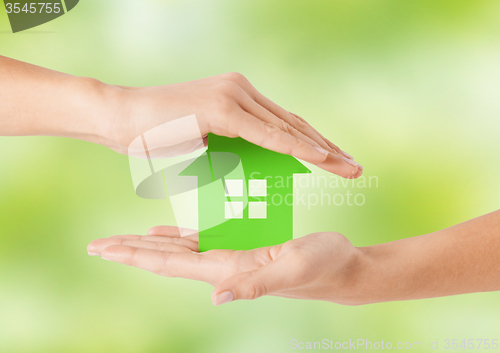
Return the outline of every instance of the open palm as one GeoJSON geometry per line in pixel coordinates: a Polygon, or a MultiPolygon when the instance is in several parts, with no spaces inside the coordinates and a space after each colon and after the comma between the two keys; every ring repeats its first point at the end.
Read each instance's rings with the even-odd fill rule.
{"type": "Polygon", "coordinates": [[[222,250],[212,250],[202,253],[198,253],[198,234],[181,238],[177,227],[158,226],[151,229],[147,236],[131,235],[115,236],[108,238],[95,240],[88,245],[89,255],[99,255],[106,259],[143,269],[167,277],[179,277],[207,282],[215,287],[212,296],[213,304],[218,305],[239,299],[255,299],[264,295],[272,295],[290,298],[324,300],[345,304],[349,304],[349,295],[343,291],[350,279],[350,272],[355,269],[361,253],[342,234],[330,232],[311,234],[279,245],[246,251],[222,250]]]}

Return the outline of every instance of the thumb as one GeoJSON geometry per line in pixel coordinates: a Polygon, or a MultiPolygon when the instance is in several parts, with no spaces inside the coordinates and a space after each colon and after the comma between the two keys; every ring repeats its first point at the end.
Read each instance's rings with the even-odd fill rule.
{"type": "Polygon", "coordinates": [[[240,273],[225,280],[216,286],[212,294],[212,303],[216,306],[236,300],[246,299],[251,300],[288,288],[290,288],[291,284],[288,277],[283,275],[287,270],[275,261],[256,270],[240,273]]]}

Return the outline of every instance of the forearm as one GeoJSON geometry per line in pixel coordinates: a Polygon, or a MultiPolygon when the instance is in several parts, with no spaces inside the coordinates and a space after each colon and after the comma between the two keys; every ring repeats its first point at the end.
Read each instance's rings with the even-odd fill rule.
{"type": "Polygon", "coordinates": [[[77,77],[57,72],[0,56],[0,135],[9,136],[45,135],[70,137],[108,145],[113,145],[111,133],[113,126],[114,115],[116,114],[115,93],[116,89],[93,79],[77,77]]]}
{"type": "Polygon", "coordinates": [[[426,298],[480,292],[500,290],[500,210],[486,215],[434,233],[378,245],[361,248],[360,262],[362,263],[353,287],[355,291],[353,297],[357,303],[367,303],[426,298]]]}

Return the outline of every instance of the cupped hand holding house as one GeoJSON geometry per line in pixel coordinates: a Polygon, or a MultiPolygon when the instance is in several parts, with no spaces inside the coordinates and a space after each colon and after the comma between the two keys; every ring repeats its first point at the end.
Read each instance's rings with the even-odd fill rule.
{"type": "Polygon", "coordinates": [[[272,295],[291,298],[304,299],[326,300],[349,304],[348,288],[342,286],[349,281],[350,272],[356,270],[354,265],[358,257],[358,250],[343,236],[337,233],[321,233],[313,234],[278,245],[245,251],[223,250],[212,250],[198,253],[198,234],[182,237],[177,227],[160,226],[151,229],[147,236],[127,235],[95,240],[87,248],[90,256],[101,256],[105,259],[140,268],[167,277],[179,277],[207,282],[216,287],[213,293],[212,300],[216,306],[237,299],[254,299],[266,295],[272,295]]]}
{"type": "Polygon", "coordinates": [[[223,250],[214,250],[198,253],[198,235],[180,237],[178,228],[161,226],[152,228],[146,236],[128,235],[95,240],[87,248],[89,255],[101,256],[106,259],[144,269],[166,277],[180,277],[207,282],[215,287],[212,296],[213,304],[218,305],[241,299],[254,299],[266,295],[298,299],[321,300],[348,305],[355,305],[388,301],[419,299],[468,293],[500,290],[500,258],[498,254],[499,245],[500,210],[446,229],[424,235],[365,247],[354,247],[348,239],[339,233],[329,232],[311,234],[282,244],[245,251],[223,250]]]}
{"type": "Polygon", "coordinates": [[[326,170],[344,177],[357,177],[361,175],[362,167],[319,133],[302,118],[285,110],[258,92],[242,74],[230,73],[190,82],[145,88],[134,88],[105,84],[97,80],[64,74],[0,56],[0,96],[3,104],[0,116],[0,136],[45,135],[71,137],[101,144],[126,155],[130,144],[144,133],[169,122],[195,114],[202,135],[207,136],[209,132],[229,137],[241,137],[255,144],[280,153],[292,155],[326,170]]]}

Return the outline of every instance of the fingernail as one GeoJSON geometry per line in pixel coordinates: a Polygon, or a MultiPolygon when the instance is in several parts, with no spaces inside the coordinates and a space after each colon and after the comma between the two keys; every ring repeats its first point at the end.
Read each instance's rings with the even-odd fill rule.
{"type": "Polygon", "coordinates": [[[108,261],[113,261],[104,257],[101,258],[108,261]]]}
{"type": "Polygon", "coordinates": [[[322,148],[318,147],[314,147],[315,150],[325,155],[328,155],[329,153],[328,151],[322,148]]]}
{"type": "Polygon", "coordinates": [[[214,299],[213,305],[214,304],[216,306],[228,303],[232,301],[233,301],[234,297],[232,292],[230,291],[226,291],[217,295],[214,299]]]}
{"type": "Polygon", "coordinates": [[[347,158],[343,158],[344,161],[349,164],[353,166],[357,166],[355,167],[359,166],[359,164],[352,160],[347,158]]]}
{"type": "Polygon", "coordinates": [[[354,159],[351,155],[346,152],[342,150],[341,152],[348,158],[350,159],[354,159]]]}
{"type": "Polygon", "coordinates": [[[100,256],[100,254],[95,252],[88,252],[88,255],[91,256],[100,256]]]}
{"type": "Polygon", "coordinates": [[[363,170],[363,166],[359,164],[358,163],[358,168],[362,170],[363,170]]]}

